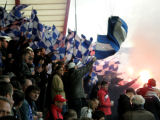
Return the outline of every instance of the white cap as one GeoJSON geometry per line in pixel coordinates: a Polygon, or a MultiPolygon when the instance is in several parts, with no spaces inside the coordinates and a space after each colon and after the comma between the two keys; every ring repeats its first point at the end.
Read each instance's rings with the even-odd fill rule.
{"type": "Polygon", "coordinates": [[[72,62],[68,64],[68,69],[71,69],[75,67],[75,63],[73,62],[72,62]]]}

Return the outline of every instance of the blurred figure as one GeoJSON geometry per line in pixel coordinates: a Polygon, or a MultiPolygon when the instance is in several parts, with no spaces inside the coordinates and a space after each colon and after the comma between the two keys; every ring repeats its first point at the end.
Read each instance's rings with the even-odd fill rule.
{"type": "Polygon", "coordinates": [[[121,97],[118,99],[118,109],[119,119],[121,119],[122,115],[126,112],[133,110],[132,109],[131,101],[133,97],[135,94],[135,90],[132,88],[128,88],[127,90],[126,88],[126,93],[119,96],[121,97]]]}
{"type": "Polygon", "coordinates": [[[21,115],[19,109],[22,105],[25,97],[23,92],[19,90],[14,90],[13,98],[14,102],[13,109],[12,108],[14,115],[14,117],[20,120],[22,120],[21,115]]]}
{"type": "Polygon", "coordinates": [[[156,120],[160,120],[160,103],[159,94],[157,90],[158,89],[151,89],[153,90],[148,90],[145,95],[144,97],[146,102],[145,103],[144,108],[154,114],[154,115],[156,119],[156,120]]]}
{"type": "Polygon", "coordinates": [[[101,81],[99,81],[96,83],[97,84],[93,86],[91,91],[90,98],[91,99],[97,98],[97,93],[101,87],[101,81]]]}
{"type": "Polygon", "coordinates": [[[105,119],[110,120],[111,120],[111,116],[112,112],[111,111],[111,106],[115,105],[114,104],[114,102],[109,100],[111,99],[110,98],[108,94],[108,82],[104,81],[102,81],[101,86],[101,88],[98,92],[97,97],[98,95],[98,99],[100,103],[100,104],[98,108],[99,110],[105,113],[105,119]]]}
{"type": "Polygon", "coordinates": [[[155,120],[155,119],[154,115],[150,112],[145,110],[144,107],[145,99],[140,95],[135,95],[132,100],[132,102],[133,110],[131,111],[126,112],[122,117],[122,120],[140,120],[138,119],[145,120],[155,120]]]}
{"type": "Polygon", "coordinates": [[[98,111],[98,110],[94,112],[92,117],[93,119],[94,120],[105,120],[105,115],[102,111],[98,111]]]}
{"type": "Polygon", "coordinates": [[[63,118],[65,119],[63,120],[76,120],[77,119],[77,115],[76,111],[72,109],[68,109],[68,111],[64,114],[63,118]]]}
{"type": "Polygon", "coordinates": [[[9,100],[5,97],[0,96],[0,117],[11,115],[11,108],[12,108],[9,100]]]}
{"type": "Polygon", "coordinates": [[[147,85],[143,85],[145,86],[142,88],[137,89],[136,93],[140,95],[145,96],[148,91],[153,91],[153,88],[156,87],[156,80],[152,78],[150,80],[149,78],[147,85]]]}
{"type": "Polygon", "coordinates": [[[98,99],[94,98],[94,99],[89,100],[88,107],[83,107],[81,110],[81,118],[84,117],[92,118],[92,114],[97,108],[99,104],[99,103],[98,99]]]}
{"type": "Polygon", "coordinates": [[[62,110],[62,108],[65,101],[66,103],[66,99],[61,95],[56,95],[54,98],[54,103],[50,105],[52,106],[49,108],[49,111],[45,120],[55,120],[59,119],[63,120],[63,115],[61,114],[62,110]]]}

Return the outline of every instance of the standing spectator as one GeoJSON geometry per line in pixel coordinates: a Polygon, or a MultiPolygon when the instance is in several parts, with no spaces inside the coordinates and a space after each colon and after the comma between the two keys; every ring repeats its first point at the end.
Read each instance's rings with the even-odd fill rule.
{"type": "Polygon", "coordinates": [[[99,90],[97,95],[100,102],[100,104],[98,108],[100,111],[104,112],[107,120],[110,120],[111,118],[111,113],[112,115],[111,109],[111,105],[112,107],[114,103],[111,101],[110,102],[110,98],[108,94],[108,83],[106,81],[102,81],[101,85],[101,89],[99,90]]]}
{"type": "Polygon", "coordinates": [[[68,101],[69,109],[74,109],[77,113],[79,119],[80,116],[81,108],[85,106],[86,106],[86,97],[84,92],[83,83],[83,78],[86,73],[90,70],[91,70],[93,63],[96,59],[97,58],[93,58],[93,60],[87,64],[88,65],[82,67],[78,69],[76,69],[75,63],[71,62],[70,64],[69,62],[68,68],[69,70],[67,74],[68,74],[68,77],[66,78],[68,83],[68,92],[67,90],[68,94],[68,98],[67,96],[68,101]]]}
{"type": "Polygon", "coordinates": [[[12,108],[9,100],[5,97],[0,96],[0,117],[10,115],[11,113],[11,108],[12,108]]]}
{"type": "Polygon", "coordinates": [[[90,96],[90,100],[91,99],[97,98],[97,94],[99,90],[101,87],[101,81],[99,81],[96,83],[97,84],[93,86],[92,89],[90,96]]]}
{"type": "MultiPolygon", "coordinates": [[[[53,77],[51,87],[51,95],[52,101],[53,99],[57,94],[62,95],[65,99],[66,95],[65,97],[64,87],[62,79],[63,73],[64,75],[64,70],[63,66],[57,66],[56,71],[56,73],[53,77]]],[[[67,108],[66,107],[66,102],[63,107],[63,113],[65,113],[67,108]]]]}
{"type": "Polygon", "coordinates": [[[154,115],[150,112],[145,110],[144,107],[145,99],[140,95],[135,95],[132,100],[132,102],[133,110],[131,111],[126,112],[122,117],[122,120],[140,120],[138,119],[145,120],[155,120],[155,119],[154,115]]]}
{"type": "Polygon", "coordinates": [[[160,120],[160,101],[159,97],[157,93],[157,91],[158,90],[155,89],[147,91],[146,95],[144,96],[146,103],[145,101],[144,108],[154,114],[154,115],[156,119],[156,120],[160,120]]]}
{"type": "Polygon", "coordinates": [[[135,94],[135,90],[132,88],[128,88],[127,90],[126,88],[126,93],[119,96],[121,97],[118,99],[118,108],[119,120],[121,118],[124,113],[132,110],[131,100],[135,94]]]}
{"type": "Polygon", "coordinates": [[[56,120],[60,119],[63,120],[63,115],[61,114],[62,110],[62,108],[65,101],[66,103],[66,99],[61,95],[56,95],[54,98],[54,104],[51,104],[51,108],[50,106],[49,111],[45,120],[56,120]]]}

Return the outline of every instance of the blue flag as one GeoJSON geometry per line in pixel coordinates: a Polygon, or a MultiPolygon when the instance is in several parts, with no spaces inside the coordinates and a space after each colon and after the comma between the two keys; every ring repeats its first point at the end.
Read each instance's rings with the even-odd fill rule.
{"type": "Polygon", "coordinates": [[[95,52],[95,55],[97,59],[103,59],[116,53],[120,48],[121,43],[124,42],[125,39],[127,35],[128,29],[128,27],[126,23],[120,18],[116,16],[113,16],[109,18],[108,23],[108,34],[106,35],[98,35],[97,40],[95,52]]]}

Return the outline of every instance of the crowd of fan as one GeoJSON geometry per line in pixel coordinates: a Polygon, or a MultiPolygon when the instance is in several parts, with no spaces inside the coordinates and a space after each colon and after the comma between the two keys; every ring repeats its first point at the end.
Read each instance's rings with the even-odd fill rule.
{"type": "Polygon", "coordinates": [[[51,56],[53,54],[46,54],[44,48],[33,50],[26,44],[24,40],[20,41],[6,41],[4,38],[0,38],[0,56],[1,60],[0,67],[0,120],[54,120],[58,119],[65,120],[74,120],[78,119],[91,120],[91,119],[96,120],[138,120],[140,119],[145,120],[160,120],[160,91],[156,88],[156,81],[153,79],[149,79],[147,84],[142,88],[138,89],[136,92],[133,88],[129,88],[137,79],[132,81],[126,85],[122,86],[125,91],[126,92],[118,90],[116,93],[120,92],[121,95],[116,96],[113,91],[115,90],[118,85],[117,83],[113,89],[112,85],[114,80],[109,81],[109,76],[105,79],[101,80],[95,85],[89,86],[90,82],[92,70],[92,66],[96,59],[94,57],[87,65],[77,69],[75,63],[71,61],[67,64],[63,61],[52,61],[51,56]],[[112,90],[110,93],[110,88],[112,88],[112,90]],[[90,73],[87,76],[86,73],[90,73]]]}

